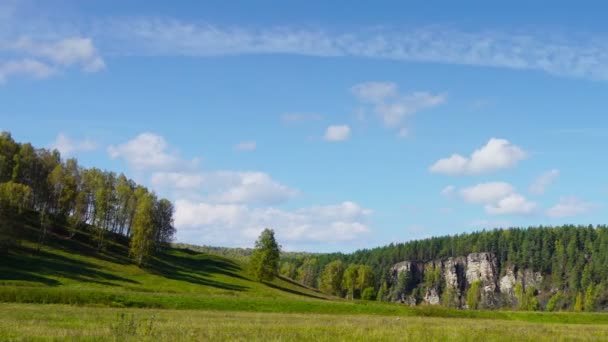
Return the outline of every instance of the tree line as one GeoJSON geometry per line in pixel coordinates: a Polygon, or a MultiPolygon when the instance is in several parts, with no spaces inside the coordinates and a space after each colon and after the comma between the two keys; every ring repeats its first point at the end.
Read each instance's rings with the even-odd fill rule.
{"type": "Polygon", "coordinates": [[[17,243],[24,227],[25,215],[37,214],[40,227],[40,245],[44,242],[45,235],[50,231],[53,220],[65,223],[71,237],[84,228],[89,229],[98,250],[103,250],[109,235],[123,236],[129,239],[129,252],[134,261],[141,266],[148,257],[171,241],[175,232],[173,224],[173,204],[166,199],[159,199],[155,193],[129,179],[125,175],[93,168],[83,168],[74,157],[63,161],[58,150],[36,148],[29,143],[16,143],[8,132],[1,132],[0,137],[0,252],[6,252],[17,243]]]}
{"type": "MultiPolygon", "coordinates": [[[[416,283],[405,274],[394,279],[390,269],[397,263],[403,261],[426,262],[480,252],[494,253],[497,259],[499,276],[503,276],[508,268],[526,269],[543,274],[542,288],[528,290],[516,289],[517,309],[572,310],[599,310],[608,308],[608,227],[604,225],[594,226],[563,225],[491,230],[398,243],[376,248],[359,250],[353,253],[306,254],[281,257],[280,273],[304,284],[332,294],[350,298],[362,297],[361,286],[353,288],[350,273],[345,271],[355,265],[364,265],[372,269],[371,284],[379,300],[395,301],[404,293],[422,296],[425,289],[432,285],[441,289],[439,276],[431,272],[425,272],[425,278],[416,283]]],[[[442,303],[449,306],[450,294],[445,291],[442,295],[442,303]]],[[[478,294],[473,292],[468,296],[473,305],[478,294]]]]}

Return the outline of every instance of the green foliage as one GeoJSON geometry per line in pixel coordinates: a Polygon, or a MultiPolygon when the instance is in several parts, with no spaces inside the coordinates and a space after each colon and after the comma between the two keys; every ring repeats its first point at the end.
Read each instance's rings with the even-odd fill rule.
{"type": "Polygon", "coordinates": [[[563,302],[564,298],[563,294],[559,291],[558,291],[551,297],[547,303],[546,307],[546,311],[552,312],[557,310],[561,308],[559,304],[563,302]]]}
{"type": "Polygon", "coordinates": [[[173,225],[173,205],[166,199],[157,200],[156,196],[152,194],[152,204],[142,196],[149,191],[123,176],[93,168],[87,169],[80,167],[75,159],[68,159],[62,162],[59,152],[36,148],[28,143],[21,144],[14,142],[9,133],[1,133],[0,138],[0,208],[0,252],[7,252],[7,245],[14,245],[18,239],[20,221],[16,218],[26,211],[38,212],[42,228],[38,240],[38,248],[42,246],[51,230],[50,217],[56,218],[62,222],[67,222],[68,238],[73,238],[78,230],[88,225],[93,226],[91,238],[96,242],[98,252],[106,247],[107,237],[116,234],[128,238],[136,234],[132,254],[138,264],[142,264],[147,257],[170,242],[175,232],[173,225]],[[147,201],[144,213],[135,218],[139,200],[147,201]],[[135,232],[130,231],[135,222],[138,226],[135,232]],[[13,222],[12,227],[7,224],[9,220],[13,222]],[[151,220],[142,216],[149,215],[151,220]]]}
{"type": "Polygon", "coordinates": [[[576,296],[575,303],[573,309],[575,312],[579,312],[583,311],[584,300],[582,292],[578,292],[576,296]]]}
{"type": "Polygon", "coordinates": [[[154,224],[154,197],[150,194],[145,194],[139,198],[137,207],[133,221],[132,235],[130,243],[130,254],[133,258],[138,266],[142,266],[152,254],[154,246],[155,225],[154,224]]]}
{"type": "Polygon", "coordinates": [[[398,273],[396,286],[393,286],[392,291],[392,295],[391,293],[392,300],[396,301],[400,300],[403,301],[408,293],[409,293],[412,281],[412,274],[410,270],[405,270],[398,273]]]}
{"type": "Polygon", "coordinates": [[[259,281],[272,281],[278,274],[280,251],[279,245],[277,243],[274,236],[274,231],[270,229],[265,229],[260,235],[257,241],[256,241],[254,250],[250,259],[250,272],[255,279],[259,281]]]}
{"type": "Polygon", "coordinates": [[[458,296],[456,290],[450,287],[447,287],[442,294],[442,301],[443,305],[447,307],[454,308],[458,307],[459,303],[458,302],[458,296]]]}
{"type": "Polygon", "coordinates": [[[357,285],[358,279],[358,275],[359,265],[352,264],[347,267],[345,271],[344,271],[342,284],[343,288],[342,288],[346,293],[348,298],[352,300],[355,298],[355,293],[358,287],[357,285]]]}
{"type": "Polygon", "coordinates": [[[321,274],[319,282],[319,289],[324,293],[333,295],[338,296],[342,296],[342,282],[345,269],[344,264],[339,260],[335,260],[326,265],[321,274]]]}
{"type": "Polygon", "coordinates": [[[297,275],[296,277],[299,282],[306,286],[311,287],[316,287],[317,283],[317,279],[319,272],[319,267],[318,262],[316,258],[306,258],[302,265],[297,269],[297,275]]]}
{"type": "Polygon", "coordinates": [[[584,311],[591,312],[595,311],[596,307],[596,292],[595,287],[591,283],[587,288],[585,293],[584,302],[584,311]]]}
{"type": "Polygon", "coordinates": [[[387,301],[387,298],[389,294],[388,286],[386,281],[384,281],[380,287],[377,294],[376,299],[378,301],[387,301]]]}
{"type": "Polygon", "coordinates": [[[479,308],[479,304],[481,297],[481,281],[474,281],[471,285],[470,289],[467,291],[467,295],[466,300],[468,308],[471,309],[475,310],[479,308]]]}
{"type": "Polygon", "coordinates": [[[366,287],[362,292],[361,299],[370,301],[375,299],[376,295],[375,290],[373,287],[366,287]]]}

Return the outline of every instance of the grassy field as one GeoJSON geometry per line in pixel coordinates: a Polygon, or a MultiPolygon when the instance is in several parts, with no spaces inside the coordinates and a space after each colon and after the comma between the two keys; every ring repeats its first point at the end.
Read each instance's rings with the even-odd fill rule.
{"type": "Polygon", "coordinates": [[[143,270],[130,263],[124,243],[109,241],[107,247],[99,252],[88,243],[85,235],[67,239],[60,234],[50,236],[40,251],[35,239],[25,239],[0,262],[0,341],[41,339],[128,340],[339,340],[551,340],[567,339],[600,340],[608,336],[608,314],[522,312],[457,310],[428,306],[412,308],[399,304],[346,300],[330,297],[286,279],[277,279],[268,283],[255,282],[249,276],[240,262],[223,257],[181,249],[170,249],[154,258],[143,270]]]}
{"type": "Polygon", "coordinates": [[[56,305],[0,304],[0,340],[64,340],[68,339],[87,340],[142,341],[221,341],[225,340],[240,341],[293,341],[297,340],[326,341],[500,341],[508,340],[529,341],[578,341],[605,340],[608,335],[608,325],[587,325],[545,324],[487,319],[471,319],[428,317],[398,317],[354,315],[289,314],[190,310],[126,309],[80,307],[56,305]]]}

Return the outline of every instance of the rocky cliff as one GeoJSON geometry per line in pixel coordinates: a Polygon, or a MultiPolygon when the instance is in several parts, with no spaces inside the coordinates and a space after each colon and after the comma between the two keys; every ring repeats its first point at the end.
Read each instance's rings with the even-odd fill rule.
{"type": "Polygon", "coordinates": [[[523,290],[530,285],[539,290],[543,278],[540,273],[529,270],[517,270],[509,266],[503,268],[503,275],[499,274],[499,269],[496,256],[491,253],[472,253],[464,257],[455,257],[423,263],[419,262],[405,261],[395,264],[391,270],[391,283],[396,285],[400,273],[407,272],[410,283],[408,290],[398,295],[395,299],[402,302],[412,304],[426,303],[434,305],[441,304],[459,307],[466,307],[466,294],[473,283],[479,282],[480,294],[480,308],[493,308],[512,305],[516,302],[515,293],[515,288],[519,283],[523,290]]]}

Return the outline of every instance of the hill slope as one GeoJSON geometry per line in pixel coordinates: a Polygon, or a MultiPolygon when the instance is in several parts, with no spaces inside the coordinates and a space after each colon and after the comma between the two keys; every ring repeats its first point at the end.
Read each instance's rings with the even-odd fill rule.
{"type": "Polygon", "coordinates": [[[255,282],[250,278],[241,262],[220,256],[195,252],[188,249],[171,248],[158,253],[143,269],[134,265],[128,257],[128,246],[118,236],[107,240],[105,248],[100,251],[93,244],[88,242],[90,232],[80,231],[71,237],[60,222],[55,222],[51,231],[43,239],[44,244],[40,244],[42,233],[37,226],[36,216],[33,212],[29,220],[23,225],[22,238],[18,246],[11,249],[0,265],[0,292],[4,301],[88,303],[137,306],[195,307],[198,302],[202,304],[212,298],[228,299],[255,298],[260,300],[313,301],[327,300],[326,296],[283,277],[267,283],[255,282]]]}

